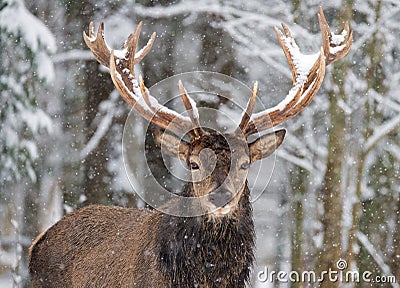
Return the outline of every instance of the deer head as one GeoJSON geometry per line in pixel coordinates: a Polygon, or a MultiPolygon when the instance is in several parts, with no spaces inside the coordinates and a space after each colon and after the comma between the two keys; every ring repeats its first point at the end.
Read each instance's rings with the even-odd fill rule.
{"type": "Polygon", "coordinates": [[[236,130],[225,135],[215,131],[207,131],[201,127],[196,104],[186,91],[182,83],[178,83],[182,100],[189,116],[184,116],[162,105],[151,95],[140,76],[138,81],[134,74],[134,65],[139,63],[151,49],[156,36],[154,32],[145,47],[136,52],[137,45],[142,23],[139,24],[134,34],[130,35],[121,50],[111,50],[104,39],[104,24],[101,23],[96,37],[94,33],[94,25],[90,22],[89,37],[84,32],[84,40],[96,58],[102,65],[109,67],[112,80],[121,95],[139,114],[159,127],[154,133],[155,140],[168,154],[183,160],[190,169],[192,180],[192,189],[188,189],[187,197],[198,197],[204,210],[216,217],[233,213],[240,205],[240,199],[248,192],[246,180],[249,167],[254,162],[270,155],[283,141],[286,131],[282,129],[258,137],[252,142],[248,141],[250,135],[259,134],[278,125],[300,113],[311,101],[321,86],[327,65],[347,54],[352,43],[352,33],[347,22],[342,33],[337,35],[332,34],[321,8],[318,16],[322,37],[322,45],[319,53],[312,55],[302,55],[287,26],[282,23],[283,31],[275,27],[275,31],[292,72],[293,84],[288,94],[278,105],[261,112],[253,113],[258,87],[257,81],[253,86],[251,96],[236,130]],[[191,141],[186,141],[178,135],[188,135],[191,141]]]}

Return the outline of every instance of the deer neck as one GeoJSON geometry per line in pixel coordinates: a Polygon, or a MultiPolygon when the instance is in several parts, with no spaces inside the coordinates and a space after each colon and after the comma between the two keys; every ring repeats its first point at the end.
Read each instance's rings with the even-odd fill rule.
{"type": "MultiPolygon", "coordinates": [[[[164,227],[156,240],[160,249],[160,265],[161,270],[171,283],[188,287],[196,283],[209,287],[237,287],[247,281],[254,257],[253,250],[255,244],[254,225],[252,217],[252,210],[249,198],[250,193],[246,184],[237,209],[230,214],[220,218],[212,218],[208,215],[188,218],[163,214],[160,220],[160,227],[164,227]],[[232,281],[228,283],[213,283],[220,279],[226,279],[222,281],[232,281]],[[223,275],[232,275],[229,280],[223,275]]],[[[185,189],[192,189],[189,183],[185,189]]],[[[191,191],[184,191],[185,194],[191,191]]]]}

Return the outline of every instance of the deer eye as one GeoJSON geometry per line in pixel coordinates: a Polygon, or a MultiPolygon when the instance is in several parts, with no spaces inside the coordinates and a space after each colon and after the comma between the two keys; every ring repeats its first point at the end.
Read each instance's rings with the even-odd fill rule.
{"type": "Polygon", "coordinates": [[[199,169],[199,165],[195,162],[191,161],[193,162],[190,162],[190,166],[191,170],[198,170],[199,169]]]}
{"type": "Polygon", "coordinates": [[[246,163],[241,164],[240,169],[246,170],[250,167],[250,163],[248,162],[244,162],[246,163]]]}

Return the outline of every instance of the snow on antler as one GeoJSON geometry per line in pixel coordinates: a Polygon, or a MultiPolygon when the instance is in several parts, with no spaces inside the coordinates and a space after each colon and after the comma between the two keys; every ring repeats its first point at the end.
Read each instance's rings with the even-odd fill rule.
{"type": "Polygon", "coordinates": [[[301,52],[296,42],[287,26],[282,23],[283,32],[275,26],[275,30],[280,44],[286,57],[292,73],[293,84],[288,93],[282,101],[273,107],[253,115],[244,132],[247,136],[275,126],[291,118],[301,112],[311,101],[318,91],[322,83],[325,73],[325,67],[336,60],[341,58],[347,54],[352,44],[352,33],[347,22],[342,33],[338,35],[332,33],[326,20],[321,7],[318,16],[319,23],[322,35],[322,47],[318,54],[306,55],[301,52]]]}

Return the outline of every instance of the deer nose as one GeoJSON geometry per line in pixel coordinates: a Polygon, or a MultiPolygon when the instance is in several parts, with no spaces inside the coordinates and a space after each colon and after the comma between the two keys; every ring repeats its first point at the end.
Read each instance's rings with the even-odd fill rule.
{"type": "Polygon", "coordinates": [[[232,193],[231,192],[226,190],[221,190],[223,191],[214,192],[210,193],[208,197],[209,201],[218,207],[223,207],[230,201],[232,197],[232,193]]]}

